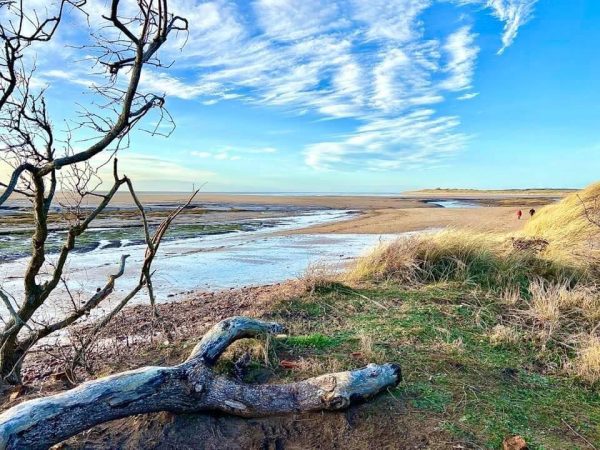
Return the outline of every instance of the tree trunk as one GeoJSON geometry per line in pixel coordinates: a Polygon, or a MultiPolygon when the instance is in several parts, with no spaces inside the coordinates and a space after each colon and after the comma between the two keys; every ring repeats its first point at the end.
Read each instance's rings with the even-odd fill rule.
{"type": "Polygon", "coordinates": [[[76,388],[57,395],[25,402],[10,409],[0,416],[0,449],[26,448],[31,449],[46,448],[100,423],[137,414],[164,411],[176,413],[192,413],[218,411],[245,417],[254,417],[321,410],[337,410],[347,407],[353,402],[366,399],[399,382],[401,378],[400,367],[394,364],[373,365],[352,371],[324,375],[295,383],[279,385],[248,385],[214,374],[212,366],[225,349],[235,340],[245,337],[254,337],[283,330],[279,325],[242,317],[232,317],[214,326],[203,338],[185,363],[172,367],[147,367],[114,375],[85,383],[76,388]]]}
{"type": "Polygon", "coordinates": [[[18,343],[16,340],[16,336],[9,336],[2,344],[0,351],[0,383],[17,384],[21,384],[21,366],[24,353],[19,347],[18,343]]]}

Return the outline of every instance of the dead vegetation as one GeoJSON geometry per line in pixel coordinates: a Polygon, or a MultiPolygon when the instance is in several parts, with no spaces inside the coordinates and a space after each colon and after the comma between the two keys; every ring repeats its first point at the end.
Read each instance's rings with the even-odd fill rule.
{"type": "Polygon", "coordinates": [[[547,253],[556,258],[575,258],[593,260],[597,263],[600,252],[600,183],[595,183],[581,191],[569,195],[556,204],[546,206],[536,213],[534,217],[525,226],[524,233],[529,237],[546,239],[550,242],[547,253]]]}

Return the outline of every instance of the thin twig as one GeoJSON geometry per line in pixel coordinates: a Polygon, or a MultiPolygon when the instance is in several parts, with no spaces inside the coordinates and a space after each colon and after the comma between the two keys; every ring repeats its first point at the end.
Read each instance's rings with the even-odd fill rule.
{"type": "Polygon", "coordinates": [[[586,438],[578,432],[567,422],[562,418],[561,417],[561,421],[576,435],[580,438],[586,443],[594,450],[598,450],[599,449],[586,438]]]}

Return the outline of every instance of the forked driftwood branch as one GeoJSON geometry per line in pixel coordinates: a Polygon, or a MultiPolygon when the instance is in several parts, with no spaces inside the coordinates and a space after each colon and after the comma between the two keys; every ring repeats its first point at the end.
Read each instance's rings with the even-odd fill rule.
{"type": "Polygon", "coordinates": [[[95,425],[136,414],[166,411],[177,413],[192,413],[218,411],[244,417],[255,417],[322,410],[337,410],[345,408],[354,402],[367,399],[388,388],[396,385],[401,379],[400,367],[396,364],[370,365],[357,370],[328,374],[294,383],[275,385],[248,385],[214,373],[212,367],[228,346],[238,339],[282,332],[282,325],[244,317],[231,317],[213,326],[196,346],[186,361],[174,367],[143,367],[85,383],[76,388],[53,396],[27,401],[8,410],[0,416],[0,449],[45,449],[95,425]]]}

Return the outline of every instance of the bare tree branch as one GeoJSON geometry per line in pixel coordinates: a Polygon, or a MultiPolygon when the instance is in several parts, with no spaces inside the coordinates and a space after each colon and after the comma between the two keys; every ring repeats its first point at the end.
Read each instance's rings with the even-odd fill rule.
{"type": "Polygon", "coordinates": [[[121,256],[121,260],[119,270],[116,274],[110,275],[105,286],[97,291],[81,308],[77,308],[71,315],[61,320],[50,325],[47,325],[40,329],[34,332],[27,338],[23,340],[24,345],[30,346],[41,339],[55,332],[63,329],[72,324],[80,318],[88,314],[114,291],[115,281],[124,274],[126,260],[130,255],[126,254],[121,256]]]}
{"type": "Polygon", "coordinates": [[[18,182],[21,175],[24,171],[28,171],[35,174],[36,169],[30,164],[22,164],[15,169],[12,174],[9,182],[6,187],[5,191],[0,196],[0,205],[2,205],[10,196],[15,190],[18,182]]]}
{"type": "Polygon", "coordinates": [[[594,198],[594,207],[590,209],[578,193],[577,196],[581,203],[583,208],[586,219],[592,224],[600,227],[600,214],[597,212],[600,211],[599,202],[599,197],[594,198]],[[593,217],[594,212],[599,217],[593,217]]]}
{"type": "MultiPolygon", "coordinates": [[[[85,47],[97,65],[105,68],[106,83],[91,88],[102,103],[92,102],[92,107],[83,110],[75,121],[68,124],[63,138],[56,134],[42,90],[32,89],[32,77],[36,67],[22,61],[25,53],[33,44],[52,40],[67,10],[77,9],[89,15],[97,12],[91,9],[86,11],[86,0],[59,0],[56,13],[42,17],[23,0],[0,0],[0,9],[10,18],[0,21],[0,148],[2,160],[12,167],[11,179],[0,185],[6,187],[0,195],[0,206],[14,193],[24,195],[32,204],[33,224],[31,257],[23,275],[23,297],[9,309],[10,316],[0,331],[0,380],[19,382],[20,365],[26,353],[40,339],[68,326],[87,314],[114,291],[115,280],[122,275],[122,270],[111,276],[104,287],[79,307],[73,302],[73,311],[52,323],[38,323],[35,317],[61,282],[65,283],[65,267],[78,239],[106,209],[122,185],[126,183],[140,214],[147,248],[137,287],[130,292],[104,320],[109,321],[142,288],[147,287],[152,306],[156,310],[151,266],[162,239],[172,221],[192,199],[169,215],[151,235],[146,213],[134,190],[130,178],[118,176],[115,152],[129,143],[129,133],[152,110],[159,109],[161,119],[171,117],[164,109],[165,99],[158,95],[140,92],[140,80],[145,66],[161,66],[158,52],[172,32],[187,31],[187,20],[169,13],[168,0],[140,0],[136,2],[137,14],[123,17],[121,0],[110,0],[110,14],[103,18],[105,26],[99,33],[91,32],[96,45],[85,47]],[[50,215],[56,192],[62,189],[60,215],[69,224],[66,237],[55,261],[47,261],[50,215]],[[96,193],[101,181],[98,171],[113,158],[113,183],[107,194],[96,193]],[[75,136],[81,129],[92,144],[81,150],[75,136]],[[90,211],[84,205],[87,196],[101,197],[99,204],[90,211]],[[104,162],[92,162],[92,158],[107,149],[104,162]],[[32,332],[24,337],[19,332],[30,324],[32,332]],[[49,264],[53,268],[49,274],[43,273],[49,264]]],[[[73,297],[67,285],[67,296],[73,297]]]]}
{"type": "Polygon", "coordinates": [[[151,306],[156,315],[155,301],[151,286],[151,265],[157,253],[161,241],[173,220],[190,204],[199,191],[197,190],[192,193],[187,202],[170,213],[168,217],[164,219],[158,227],[153,237],[148,241],[145,256],[138,283],[113,309],[100,320],[96,324],[91,330],[73,359],[72,368],[80,362],[83,355],[96,336],[106,325],[110,321],[115,317],[144,286],[150,286],[149,290],[151,302],[151,306]]]}

